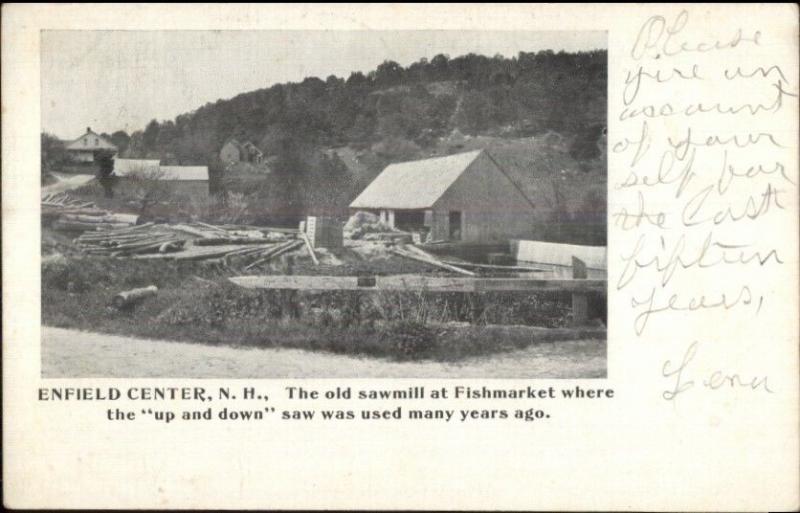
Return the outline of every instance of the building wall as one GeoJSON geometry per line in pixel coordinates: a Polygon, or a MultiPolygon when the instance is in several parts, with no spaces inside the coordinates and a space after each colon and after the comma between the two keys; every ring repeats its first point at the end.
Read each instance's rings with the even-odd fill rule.
{"type": "Polygon", "coordinates": [[[433,206],[433,239],[449,239],[449,211],[462,211],[462,227],[461,240],[467,242],[498,242],[514,238],[524,238],[533,236],[537,220],[536,209],[486,154],[481,154],[433,206]]]}
{"type": "Polygon", "coordinates": [[[227,142],[222,148],[220,152],[220,159],[224,162],[239,162],[241,159],[240,151],[238,147],[231,142],[227,142]]]}
{"type": "MultiPolygon", "coordinates": [[[[195,199],[203,199],[209,196],[209,181],[192,180],[194,181],[166,181],[167,186],[172,196],[169,202],[186,202],[195,199]]],[[[130,178],[122,177],[118,177],[115,187],[115,193],[123,198],[133,197],[135,193],[135,187],[130,178]]]]}
{"type": "Polygon", "coordinates": [[[176,181],[170,182],[170,186],[173,193],[178,199],[205,198],[209,196],[209,181],[201,181],[176,181]]]}
{"type": "Polygon", "coordinates": [[[67,152],[73,162],[93,162],[94,160],[93,151],[79,151],[71,150],[67,152]]]}

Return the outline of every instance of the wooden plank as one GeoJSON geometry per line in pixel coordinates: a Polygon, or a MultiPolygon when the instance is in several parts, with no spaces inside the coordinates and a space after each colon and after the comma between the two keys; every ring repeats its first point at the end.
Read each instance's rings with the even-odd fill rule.
{"type": "Polygon", "coordinates": [[[571,257],[576,257],[584,261],[587,267],[594,269],[606,269],[606,258],[607,248],[605,247],[575,245],[523,240],[511,240],[511,252],[515,257],[517,261],[568,266],[572,265],[571,257]]]}
{"type": "Polygon", "coordinates": [[[211,232],[207,230],[202,230],[189,226],[182,224],[173,224],[175,225],[170,225],[170,229],[183,232],[197,237],[206,238],[217,238],[220,236],[215,232],[211,232]]]}
{"type": "Polygon", "coordinates": [[[417,248],[411,246],[408,248],[413,248],[414,252],[406,250],[402,250],[395,248],[393,251],[394,253],[407,258],[429,264],[433,266],[442,268],[450,271],[469,276],[475,276],[475,273],[452,265],[446,264],[417,248]]]}
{"type": "Polygon", "coordinates": [[[264,263],[284,253],[295,249],[304,243],[298,240],[292,240],[266,251],[263,256],[246,267],[245,266],[245,271],[264,263]]]}
{"type": "Polygon", "coordinates": [[[442,260],[443,263],[467,268],[471,268],[493,270],[513,271],[532,272],[546,272],[546,270],[541,268],[507,265],[500,265],[482,264],[467,262],[462,262],[442,260]]]}
{"type": "Polygon", "coordinates": [[[315,253],[311,243],[308,236],[304,233],[300,233],[300,237],[303,241],[310,255],[314,265],[319,265],[319,261],[315,253]]]}
{"type": "Polygon", "coordinates": [[[219,233],[222,235],[227,235],[227,231],[217,226],[212,225],[198,221],[191,224],[205,228],[219,233]]]}
{"type": "Polygon", "coordinates": [[[519,278],[472,278],[450,277],[432,277],[420,275],[375,276],[374,285],[360,286],[358,277],[324,276],[270,275],[268,276],[243,276],[230,278],[230,281],[242,287],[256,289],[327,290],[396,290],[446,292],[532,291],[588,291],[592,290],[604,291],[607,283],[603,280],[539,280],[519,278]]]}
{"type": "Polygon", "coordinates": [[[254,227],[254,229],[267,232],[271,232],[289,234],[296,234],[300,233],[300,230],[292,228],[268,227],[254,227]]]}

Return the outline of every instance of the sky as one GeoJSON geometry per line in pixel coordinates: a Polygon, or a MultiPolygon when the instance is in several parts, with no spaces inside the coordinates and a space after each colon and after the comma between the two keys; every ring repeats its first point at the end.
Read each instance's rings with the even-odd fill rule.
{"type": "Polygon", "coordinates": [[[353,71],[369,72],[386,59],[406,66],[424,57],[430,59],[440,53],[455,57],[469,53],[514,57],[521,51],[530,52],[548,49],[569,51],[606,49],[606,32],[434,31],[307,31],[43,31],[41,56],[42,130],[64,139],[78,138],[88,126],[98,133],[124,130],[129,133],[142,128],[152,119],[165,120],[196,109],[207,103],[284,82],[298,82],[309,76],[325,78],[331,75],[347,78],[353,71]]]}

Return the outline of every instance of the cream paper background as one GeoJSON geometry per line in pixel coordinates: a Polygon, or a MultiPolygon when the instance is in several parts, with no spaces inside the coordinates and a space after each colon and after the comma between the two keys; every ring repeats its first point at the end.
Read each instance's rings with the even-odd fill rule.
{"type": "MultiPolygon", "coordinates": [[[[692,18],[682,37],[696,42],[712,36],[726,41],[737,28],[762,31],[764,43],[747,57],[722,51],[697,57],[702,60],[737,59],[731,64],[782,65],[792,91],[797,91],[797,7],[789,5],[600,6],[422,5],[415,6],[85,5],[4,5],[2,21],[3,176],[3,434],[4,494],[6,506],[33,508],[317,508],[713,510],[796,509],[798,505],[798,226],[796,185],[783,198],[786,211],[735,227],[739,234],[774,240],[786,264],[771,268],[730,267],[727,277],[681,274],[670,284],[691,290],[754,276],[755,285],[770,292],[768,305],[755,317],[749,310],[652,317],[644,337],[634,337],[629,293],[616,293],[613,284],[621,272],[620,255],[638,235],[609,225],[609,305],[608,380],[581,381],[289,380],[276,381],[170,380],[46,380],[46,386],[204,385],[208,387],[253,385],[271,395],[277,408],[301,407],[283,399],[283,386],[378,388],[423,384],[428,388],[461,384],[511,387],[518,385],[615,387],[614,400],[556,401],[541,404],[553,417],[545,422],[414,423],[410,422],[291,423],[274,420],[246,424],[208,423],[159,425],[153,422],[107,422],[103,403],[41,403],[35,399],[40,380],[39,323],[39,29],[403,29],[608,30],[609,41],[609,211],[634,203],[635,196],[613,187],[626,177],[629,155],[611,152],[614,141],[638,135],[636,126],[618,122],[625,71],[633,66],[629,52],[640,26],[654,13],[673,18],[685,7],[692,18]],[[660,374],[665,361],[679,362],[690,342],[703,341],[693,366],[699,371],[722,369],[747,376],[768,375],[773,394],[742,389],[711,392],[697,387],[670,403],[660,397],[670,383],[660,374]]],[[[791,146],[781,151],[789,175],[797,183],[797,99],[765,124],[791,146]]],[[[673,198],[665,191],[651,194],[648,206],[669,208],[673,198]]],[[[704,120],[718,126],[742,123],[742,132],[755,130],[750,121],[704,120]]],[[[452,402],[447,407],[492,408],[491,402],[452,402]]],[[[664,102],[680,99],[680,93],[661,90],[664,102]]],[[[725,100],[749,94],[746,85],[725,100]]]]}

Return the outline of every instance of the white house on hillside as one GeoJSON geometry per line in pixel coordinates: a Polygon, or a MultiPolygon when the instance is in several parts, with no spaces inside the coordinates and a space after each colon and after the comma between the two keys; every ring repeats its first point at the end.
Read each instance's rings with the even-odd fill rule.
{"type": "Polygon", "coordinates": [[[66,144],[65,148],[73,161],[78,162],[89,163],[94,162],[95,151],[103,150],[110,151],[116,155],[118,149],[113,143],[104,137],[92,131],[88,126],[86,132],[78,138],[66,144]]]}

